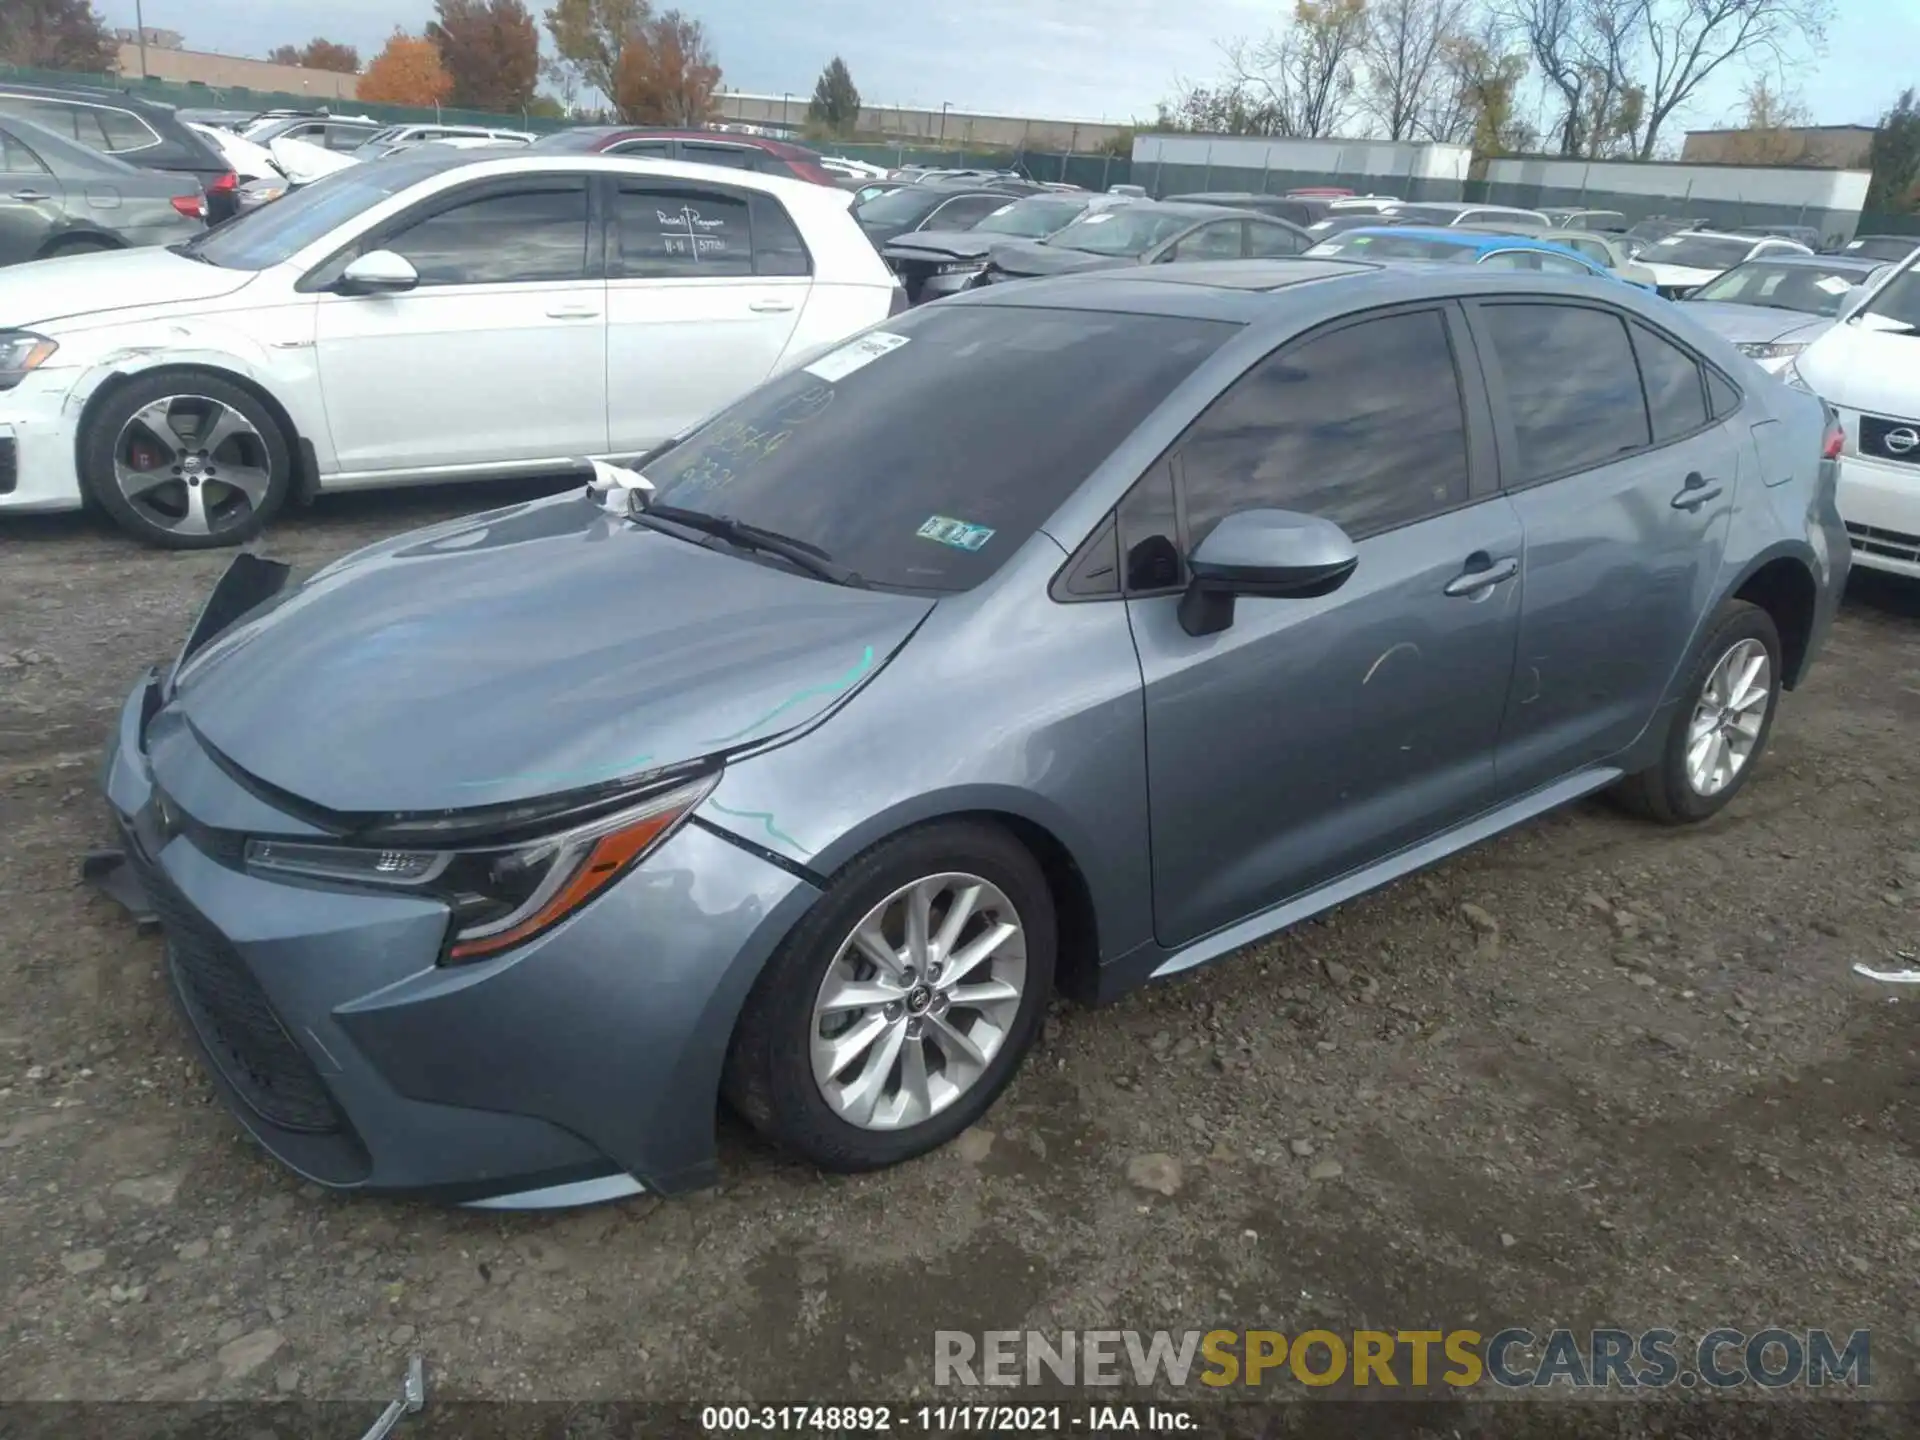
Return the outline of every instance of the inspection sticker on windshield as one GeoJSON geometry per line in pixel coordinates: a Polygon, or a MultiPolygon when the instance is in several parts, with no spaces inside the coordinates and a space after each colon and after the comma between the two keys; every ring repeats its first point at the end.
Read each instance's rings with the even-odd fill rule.
{"type": "Polygon", "coordinates": [[[917,530],[916,536],[968,551],[980,551],[996,532],[991,528],[936,515],[928,518],[917,530]]]}
{"type": "Polygon", "coordinates": [[[839,380],[909,342],[909,337],[888,332],[873,332],[857,338],[804,367],[805,372],[830,382],[839,380]]]}
{"type": "Polygon", "coordinates": [[[1815,282],[1816,288],[1830,295],[1842,295],[1852,288],[1852,282],[1841,276],[1828,275],[1820,278],[1815,282]]]}

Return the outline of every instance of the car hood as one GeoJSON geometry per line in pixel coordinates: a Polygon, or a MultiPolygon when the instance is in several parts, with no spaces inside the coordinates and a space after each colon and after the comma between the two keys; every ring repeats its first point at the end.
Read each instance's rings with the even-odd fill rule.
{"type": "Polygon", "coordinates": [[[1835,405],[1901,419],[1920,420],[1920,335],[1873,330],[1856,321],[1834,325],[1797,358],[1798,372],[1815,393],[1835,405]]]}
{"type": "Polygon", "coordinates": [[[958,259],[984,259],[996,244],[1006,243],[1004,237],[991,233],[957,230],[931,230],[902,234],[887,243],[887,250],[898,252],[905,258],[926,258],[944,261],[958,259]]]}
{"type": "Polygon", "coordinates": [[[0,326],[32,328],[51,322],[132,307],[215,299],[235,292],[255,278],[255,272],[227,268],[191,260],[160,247],[143,247],[44,260],[0,269],[0,326]]]}
{"type": "Polygon", "coordinates": [[[993,267],[1010,275],[1041,276],[1130,266],[1139,263],[1134,257],[1096,255],[1085,251],[1056,247],[1041,242],[1008,241],[991,246],[989,253],[993,267]]]}
{"type": "Polygon", "coordinates": [[[643,527],[574,494],[474,516],[389,540],[328,567],[239,622],[181,667],[170,704],[230,763],[266,784],[327,810],[350,814],[433,811],[496,805],[621,781],[666,767],[760,744],[817,718],[878,673],[933,607],[933,599],[842,587],[643,527]]]}
{"type": "Polygon", "coordinates": [[[1811,340],[1834,322],[1831,318],[1785,309],[1726,302],[1683,301],[1685,313],[1703,325],[1735,343],[1774,343],[1811,340]]]}

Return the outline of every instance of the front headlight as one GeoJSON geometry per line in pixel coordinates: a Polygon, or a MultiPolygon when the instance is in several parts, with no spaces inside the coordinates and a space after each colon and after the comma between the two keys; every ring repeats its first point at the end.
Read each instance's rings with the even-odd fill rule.
{"type": "Polygon", "coordinates": [[[444,900],[453,914],[444,959],[459,962],[490,956],[531,940],[579,910],[653,851],[704,798],[719,778],[717,770],[630,805],[537,838],[466,848],[353,846],[255,839],[245,845],[247,867],[266,874],[424,893],[444,900]]]}
{"type": "Polygon", "coordinates": [[[0,390],[7,390],[15,387],[29,373],[40,366],[58,350],[57,343],[42,336],[24,331],[0,332],[0,390]]]}
{"type": "Polygon", "coordinates": [[[1757,360],[1766,360],[1789,359],[1797,355],[1807,347],[1805,343],[1739,342],[1736,347],[1744,354],[1757,360]]]}

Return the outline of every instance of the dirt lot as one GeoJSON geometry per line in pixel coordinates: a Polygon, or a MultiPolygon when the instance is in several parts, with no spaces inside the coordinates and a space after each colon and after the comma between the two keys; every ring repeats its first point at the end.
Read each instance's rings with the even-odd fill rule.
{"type": "MultiPolygon", "coordinates": [[[[1668,833],[1583,804],[1225,963],[1099,1012],[1062,1011],[1014,1090],[962,1145],[888,1174],[830,1179],[777,1160],[729,1124],[718,1190],[558,1216],[499,1216],[324,1196],[247,1146],[193,1063],[162,991],[159,944],[75,882],[75,856],[108,835],[93,768],[108,723],[138,668],[174,649],[225,557],[147,553],[77,519],[0,528],[0,1344],[0,1399],[387,1398],[409,1351],[424,1352],[441,1395],[523,1399],[896,1399],[930,1394],[936,1328],[1449,1327],[1871,1328],[1874,1394],[1912,1399],[1920,1337],[1915,1004],[1847,972],[1920,943],[1920,598],[1858,584],[1808,687],[1785,703],[1762,774],[1727,816],[1701,831],[1668,833]],[[1152,1153],[1178,1163],[1167,1196],[1129,1184],[1128,1161],[1152,1153]]],[[[305,568],[389,532],[483,503],[472,492],[327,502],[279,526],[266,549],[305,568]]]]}

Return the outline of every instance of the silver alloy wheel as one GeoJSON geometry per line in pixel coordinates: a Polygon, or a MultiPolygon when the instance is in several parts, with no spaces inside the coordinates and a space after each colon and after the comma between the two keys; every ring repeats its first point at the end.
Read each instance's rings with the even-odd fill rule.
{"type": "Polygon", "coordinates": [[[204,396],[184,394],[162,397],[134,412],[122,425],[113,447],[114,477],[119,492],[142,519],[162,530],[185,535],[207,535],[243,524],[265,501],[271,481],[271,456],[264,438],[247,417],[227,403],[204,396]]]}
{"type": "Polygon", "coordinates": [[[972,1088],[1004,1045],[1020,1009],[1027,973],[1026,936],[1022,920],[1004,893],[980,876],[942,872],[904,885],[873,907],[842,943],[818,989],[809,1030],[813,1075],[822,1095],[840,1118],[865,1130],[897,1130],[920,1123],[946,1109],[972,1088]]]}
{"type": "Polygon", "coordinates": [[[1691,718],[1684,765],[1689,785],[1702,797],[1717,795],[1735,781],[1750,760],[1766,718],[1772,692],[1771,661],[1764,644],[1751,638],[1738,641],[1715,663],[1691,718]]]}

